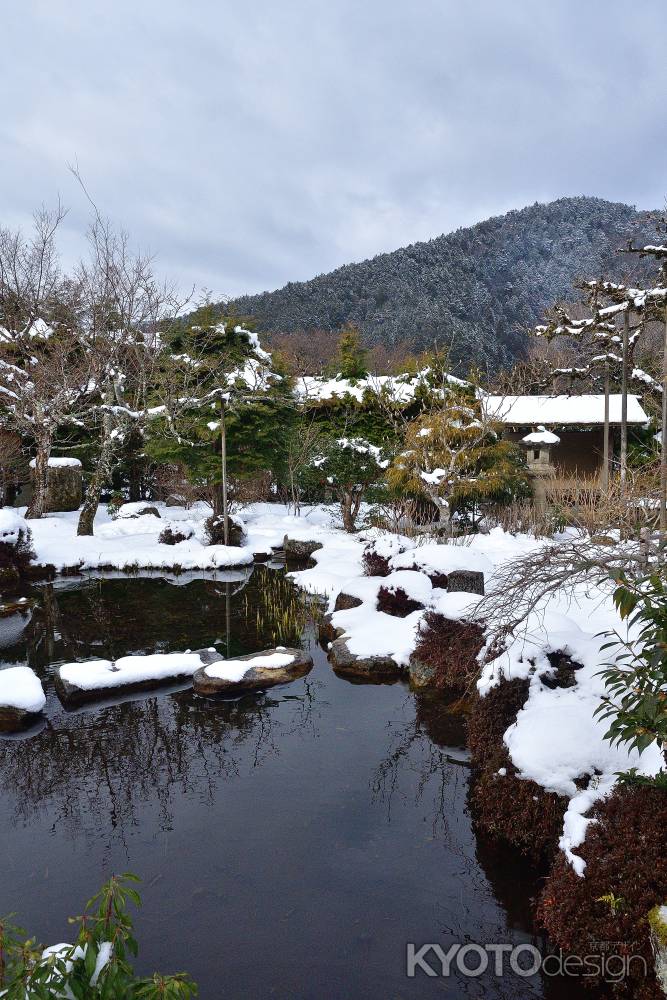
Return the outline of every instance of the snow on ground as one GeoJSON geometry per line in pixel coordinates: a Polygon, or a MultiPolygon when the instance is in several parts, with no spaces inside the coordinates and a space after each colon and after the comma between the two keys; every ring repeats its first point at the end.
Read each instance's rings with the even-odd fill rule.
{"type": "MultiPolygon", "coordinates": [[[[57,570],[77,566],[86,571],[102,567],[166,570],[177,565],[183,570],[210,570],[252,564],[254,553],[271,553],[272,547],[281,548],[285,534],[301,540],[329,541],[340,537],[340,549],[361,554],[361,546],[333,527],[331,511],[322,507],[305,507],[300,517],[288,514],[285,505],[260,503],[251,505],[242,512],[247,535],[245,544],[241,547],[205,544],[205,522],[211,513],[211,508],[201,502],[189,508],[171,507],[151,501],[150,505],[159,511],[160,517],[150,514],[137,515],[136,511],[150,504],[123,505],[121,517],[112,518],[102,505],[96,517],[93,536],[76,536],[78,512],[53,513],[29,522],[38,564],[53,564],[57,570]],[[166,527],[190,529],[194,536],[173,546],[159,543],[159,535],[166,527]],[[130,505],[134,507],[126,517],[125,511],[130,505]]],[[[12,509],[0,509],[0,533],[6,515],[8,529],[14,530],[25,523],[12,509]]],[[[354,572],[355,561],[351,560],[344,575],[354,572]]]]}
{"type": "MultiPolygon", "coordinates": [[[[82,464],[79,459],[72,457],[57,457],[53,456],[48,459],[48,468],[63,468],[67,467],[74,468],[79,468],[82,464]]],[[[36,459],[33,458],[29,463],[29,467],[32,469],[36,469],[36,459]]]]}
{"type": "Polygon", "coordinates": [[[0,668],[0,707],[17,709],[25,712],[38,713],[44,708],[46,700],[42,685],[39,679],[32,669],[26,666],[11,666],[4,668],[0,668]]]}

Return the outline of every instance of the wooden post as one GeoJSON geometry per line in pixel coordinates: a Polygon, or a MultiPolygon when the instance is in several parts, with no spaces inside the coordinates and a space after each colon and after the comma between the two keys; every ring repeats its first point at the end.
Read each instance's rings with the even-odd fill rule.
{"type": "Polygon", "coordinates": [[[608,492],[609,484],[609,403],[610,387],[609,364],[608,359],[605,359],[604,398],[604,428],[603,451],[603,465],[602,486],[605,496],[608,492]]]}
{"type": "Polygon", "coordinates": [[[226,439],[225,406],[225,401],[221,396],[220,403],[220,415],[221,449],[222,481],[223,532],[223,536],[225,546],[229,545],[229,522],[228,509],[227,486],[227,472],[226,439]]]}
{"type": "Polygon", "coordinates": [[[661,474],[660,479],[661,485],[659,529],[659,550],[662,557],[666,541],[667,529],[667,305],[665,305],[665,322],[663,348],[663,369],[661,417],[662,421],[661,436],[661,474]]]}
{"type": "Polygon", "coordinates": [[[629,306],[624,310],[623,327],[621,405],[621,436],[620,459],[620,478],[621,496],[625,495],[627,476],[627,450],[628,440],[627,417],[628,387],[628,363],[629,343],[630,311],[629,306]]]}

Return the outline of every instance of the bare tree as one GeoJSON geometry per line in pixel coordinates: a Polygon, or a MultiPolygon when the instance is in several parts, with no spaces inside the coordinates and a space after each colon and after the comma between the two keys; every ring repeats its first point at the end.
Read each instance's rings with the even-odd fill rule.
{"type": "Polygon", "coordinates": [[[67,279],[61,274],[56,244],[56,233],[65,213],[60,204],[54,211],[42,209],[35,214],[32,232],[28,237],[20,231],[0,230],[0,396],[2,400],[2,422],[5,428],[33,441],[35,450],[34,493],[27,512],[28,518],[39,518],[43,514],[47,485],[48,463],[55,434],[62,426],[78,424],[90,394],[92,382],[91,355],[80,342],[77,324],[80,290],[76,280],[67,279]]]}
{"type": "Polygon", "coordinates": [[[88,486],[78,525],[78,535],[91,535],[102,489],[110,477],[115,453],[132,430],[141,429],[149,415],[149,398],[154,386],[161,348],[159,335],[160,327],[167,319],[176,315],[182,306],[173,288],[155,278],[151,256],[132,251],[127,233],[115,230],[109,221],[103,220],[95,208],[95,218],[89,230],[90,259],[78,268],[78,279],[82,292],[82,318],[86,340],[93,352],[94,380],[97,392],[91,418],[98,428],[99,440],[97,463],[88,486]]]}

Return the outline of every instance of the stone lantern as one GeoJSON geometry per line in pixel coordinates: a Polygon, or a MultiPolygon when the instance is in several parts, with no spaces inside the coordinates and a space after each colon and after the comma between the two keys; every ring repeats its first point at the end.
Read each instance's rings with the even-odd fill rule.
{"type": "Polygon", "coordinates": [[[537,430],[530,433],[521,439],[520,445],[525,449],[528,470],[532,480],[535,501],[536,505],[544,505],[546,501],[546,480],[553,477],[557,471],[551,460],[551,450],[560,443],[560,438],[554,433],[549,431],[542,425],[538,425],[537,430]]]}

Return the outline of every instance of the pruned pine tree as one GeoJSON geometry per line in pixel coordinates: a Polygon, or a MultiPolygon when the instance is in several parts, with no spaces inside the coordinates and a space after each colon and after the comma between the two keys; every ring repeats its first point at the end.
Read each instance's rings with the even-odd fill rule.
{"type": "Polygon", "coordinates": [[[380,448],[361,437],[331,437],[323,441],[318,455],[309,462],[307,482],[310,486],[324,493],[333,495],[339,507],[344,530],[351,533],[355,531],[363,502],[371,490],[382,482],[388,462],[380,448]]]}
{"type": "Polygon", "coordinates": [[[403,448],[391,464],[387,476],[390,488],[430,499],[437,513],[436,519],[449,524],[453,512],[470,513],[474,522],[478,508],[488,504],[506,504],[517,498],[529,495],[530,489],[522,454],[516,446],[500,436],[501,426],[486,416],[472,387],[451,387],[443,404],[413,420],[407,428],[403,448]]]}
{"type": "Polygon", "coordinates": [[[602,388],[604,393],[603,470],[603,490],[608,491],[610,460],[610,417],[609,398],[614,372],[622,367],[623,359],[615,348],[618,338],[614,320],[600,318],[597,314],[597,296],[594,290],[589,293],[593,315],[586,318],[573,319],[561,306],[555,307],[548,323],[539,325],[533,331],[535,336],[551,341],[560,337],[567,337],[576,340],[583,355],[578,365],[567,367],[551,367],[551,377],[567,377],[571,384],[576,380],[586,379],[602,388]]]}
{"type": "Polygon", "coordinates": [[[147,451],[155,461],[177,463],[185,469],[191,481],[212,491],[212,500],[215,513],[227,518],[226,485],[227,473],[243,478],[274,467],[279,457],[284,438],[279,429],[288,425],[293,410],[289,379],[273,365],[271,356],[260,347],[258,336],[234,320],[221,319],[207,302],[189,317],[188,327],[173,330],[162,352],[152,398],[153,418],[150,423],[147,451]]]}
{"type": "Polygon", "coordinates": [[[575,339],[584,347],[582,364],[568,368],[553,368],[553,375],[603,380],[605,399],[605,426],[604,430],[605,452],[603,460],[603,487],[608,489],[609,461],[609,389],[615,380],[619,385],[621,396],[621,414],[619,470],[621,486],[626,484],[628,464],[628,433],[627,412],[628,394],[633,383],[640,389],[656,389],[657,385],[651,376],[635,365],[636,353],[648,321],[656,318],[656,311],[662,302],[664,291],[658,288],[636,288],[604,280],[591,280],[582,285],[589,298],[591,315],[582,319],[572,319],[563,308],[556,307],[549,322],[535,328],[534,333],[549,340],[563,335],[575,339]]]}

